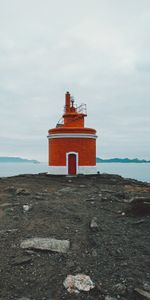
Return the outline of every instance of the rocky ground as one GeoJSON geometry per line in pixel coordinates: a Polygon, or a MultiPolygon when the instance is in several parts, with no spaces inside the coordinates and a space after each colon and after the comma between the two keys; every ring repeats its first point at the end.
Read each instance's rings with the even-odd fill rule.
{"type": "Polygon", "coordinates": [[[0,179],[0,300],[22,299],[39,300],[83,299],[90,300],[96,299],[113,300],[117,299],[126,300],[150,299],[150,246],[149,242],[150,232],[150,184],[139,182],[134,180],[124,179],[120,176],[101,174],[90,176],[69,177],[65,176],[52,176],[44,174],[37,175],[25,175],[0,179]],[[80,274],[89,275],[94,287],[88,291],[78,290],[78,293],[68,291],[63,283],[68,275],[77,275],[80,274]],[[28,238],[56,238],[56,245],[51,245],[49,249],[35,249],[34,245],[23,246],[28,238]],[[60,240],[68,242],[66,251],[59,244],[60,240]]]}

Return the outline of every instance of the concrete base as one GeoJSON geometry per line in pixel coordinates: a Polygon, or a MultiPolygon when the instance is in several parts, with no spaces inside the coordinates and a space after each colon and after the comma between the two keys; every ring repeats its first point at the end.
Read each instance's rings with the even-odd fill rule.
{"type": "Polygon", "coordinates": [[[96,174],[97,172],[96,166],[79,166],[78,169],[78,174],[96,174]]]}
{"type": "Polygon", "coordinates": [[[67,168],[64,166],[49,166],[49,170],[48,174],[55,175],[66,175],[67,173],[67,168]]]}
{"type": "MultiPolygon", "coordinates": [[[[49,170],[48,174],[57,175],[68,175],[68,170],[67,166],[49,166],[49,170]]],[[[77,174],[86,174],[84,175],[92,174],[96,174],[97,172],[96,166],[78,166],[77,169],[77,174]]]]}

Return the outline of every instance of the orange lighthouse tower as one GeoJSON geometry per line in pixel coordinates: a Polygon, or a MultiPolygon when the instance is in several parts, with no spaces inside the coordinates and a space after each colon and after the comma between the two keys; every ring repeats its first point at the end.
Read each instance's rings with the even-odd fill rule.
{"type": "Polygon", "coordinates": [[[84,119],[87,115],[86,110],[86,106],[87,105],[83,104],[78,107],[74,106],[74,101],[69,92],[67,92],[65,96],[65,104],[64,113],[61,119],[56,126],[48,131],[48,154],[49,162],[48,162],[50,169],[48,173],[58,175],[62,175],[89,174],[96,174],[96,130],[91,128],[84,127],[84,119]]]}

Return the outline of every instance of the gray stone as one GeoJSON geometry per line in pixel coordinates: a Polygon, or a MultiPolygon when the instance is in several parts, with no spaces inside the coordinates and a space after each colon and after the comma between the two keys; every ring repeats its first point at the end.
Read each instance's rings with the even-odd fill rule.
{"type": "Polygon", "coordinates": [[[67,263],[67,267],[71,268],[75,266],[75,262],[71,260],[68,260],[67,263]]]}
{"type": "Polygon", "coordinates": [[[109,194],[116,193],[114,190],[103,189],[101,189],[101,192],[106,193],[111,193],[109,194]]]}
{"type": "Polygon", "coordinates": [[[31,250],[26,250],[26,253],[30,255],[34,255],[35,253],[35,251],[31,250]]]}
{"type": "Polygon", "coordinates": [[[105,300],[119,300],[115,297],[112,297],[108,295],[105,297],[105,300]]]}
{"type": "Polygon", "coordinates": [[[0,203],[0,207],[3,208],[8,207],[12,205],[11,203],[6,202],[1,204],[0,203]]]}
{"type": "Polygon", "coordinates": [[[94,248],[91,253],[93,257],[97,257],[97,252],[94,248]]]}
{"type": "Polygon", "coordinates": [[[150,284],[148,283],[144,283],[143,287],[145,291],[150,292],[150,284]]]}
{"type": "Polygon", "coordinates": [[[31,300],[29,298],[25,297],[20,297],[22,298],[18,298],[18,300],[31,300]]]}
{"type": "Polygon", "coordinates": [[[13,233],[18,231],[18,229],[9,229],[3,230],[5,229],[1,230],[0,229],[0,234],[4,234],[13,233]]]}
{"type": "Polygon", "coordinates": [[[77,293],[77,295],[80,291],[84,291],[87,292],[94,288],[95,286],[95,284],[94,284],[89,276],[82,274],[78,274],[74,276],[72,275],[68,275],[64,282],[63,281],[64,286],[70,294],[71,293],[77,293]]]}
{"type": "Polygon", "coordinates": [[[16,257],[16,258],[12,260],[12,264],[14,265],[18,265],[25,264],[31,262],[32,259],[31,258],[27,256],[22,256],[24,257],[16,257]]]}
{"type": "Polygon", "coordinates": [[[24,188],[17,188],[16,191],[16,195],[30,195],[30,191],[24,188]]]}
{"type": "Polygon", "coordinates": [[[119,284],[114,285],[113,290],[116,295],[118,295],[125,296],[127,292],[127,289],[125,285],[121,283],[117,283],[119,284]]]}
{"type": "Polygon", "coordinates": [[[48,194],[47,190],[46,192],[37,192],[36,195],[42,197],[44,197],[48,195],[48,194]]]}
{"type": "Polygon", "coordinates": [[[24,204],[23,206],[23,210],[24,212],[28,212],[30,210],[31,206],[27,204],[24,204]]]}
{"type": "Polygon", "coordinates": [[[52,238],[30,238],[25,240],[21,243],[20,247],[24,249],[32,249],[43,250],[52,251],[56,252],[65,253],[69,250],[70,246],[70,241],[66,240],[59,240],[52,238]]]}
{"type": "Polygon", "coordinates": [[[95,217],[93,217],[90,223],[90,229],[93,231],[98,231],[98,229],[97,218],[95,217]]]}
{"type": "Polygon", "coordinates": [[[143,298],[146,299],[150,299],[150,293],[138,288],[135,288],[135,292],[141,296],[145,297],[143,298]]]}
{"type": "Polygon", "coordinates": [[[63,187],[65,188],[61,188],[61,189],[57,191],[63,193],[68,193],[69,191],[69,193],[73,191],[74,189],[71,187],[63,187]]]}

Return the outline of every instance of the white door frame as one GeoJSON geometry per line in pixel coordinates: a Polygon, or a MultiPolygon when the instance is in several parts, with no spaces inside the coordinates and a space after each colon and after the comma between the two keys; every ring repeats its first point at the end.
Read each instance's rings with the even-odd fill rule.
{"type": "Polygon", "coordinates": [[[68,168],[69,160],[69,156],[70,154],[74,154],[76,157],[76,174],[78,174],[78,152],[67,152],[66,155],[66,161],[67,175],[68,173],[68,168]]]}

